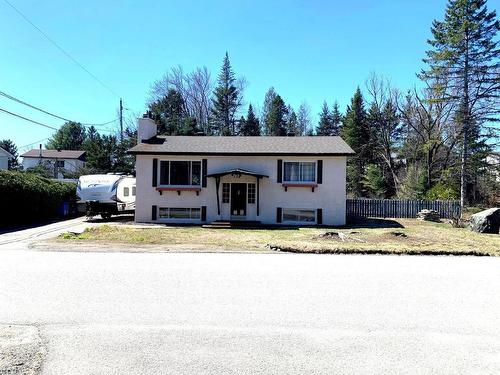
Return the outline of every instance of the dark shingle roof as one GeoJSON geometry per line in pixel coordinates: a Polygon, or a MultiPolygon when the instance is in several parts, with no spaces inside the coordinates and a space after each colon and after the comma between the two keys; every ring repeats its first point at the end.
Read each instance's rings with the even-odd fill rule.
{"type": "MultiPolygon", "coordinates": [[[[55,159],[53,158],[70,159],[77,159],[84,160],[85,151],[73,150],[41,150],[42,154],[41,158],[48,158],[55,159]]],[[[21,157],[40,158],[40,149],[33,149],[21,155],[21,157]]]]}
{"type": "Polygon", "coordinates": [[[237,136],[158,136],[137,145],[128,151],[133,154],[174,154],[185,155],[189,154],[198,155],[328,155],[333,156],[354,154],[353,150],[348,146],[342,138],[333,136],[276,137],[266,136],[243,137],[237,136]]]}

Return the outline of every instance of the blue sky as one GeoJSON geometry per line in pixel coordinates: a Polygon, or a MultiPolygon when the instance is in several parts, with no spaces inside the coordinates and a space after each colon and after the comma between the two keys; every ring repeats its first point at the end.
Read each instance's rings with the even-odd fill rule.
{"type": "MultiPolygon", "coordinates": [[[[443,17],[446,0],[352,1],[232,1],[226,0],[200,1],[62,1],[8,0],[123,99],[130,113],[144,111],[150,85],[172,66],[181,65],[188,71],[198,66],[207,66],[216,77],[224,54],[228,50],[235,73],[244,76],[249,84],[245,94],[246,101],[260,107],[267,89],[272,85],[286,101],[296,108],[304,99],[309,105],[315,121],[324,99],[331,103],[336,99],[344,110],[357,86],[364,88],[364,83],[372,71],[384,75],[404,91],[418,83],[415,74],[421,68],[432,19],[443,17]]],[[[102,123],[116,118],[119,98],[100,85],[53,46],[8,6],[4,1],[0,0],[0,90],[64,117],[87,123],[102,123]]],[[[0,138],[12,138],[19,147],[50,137],[53,131],[0,113],[0,138]]],[[[64,123],[1,97],[0,107],[55,127],[64,123]]],[[[489,0],[489,9],[499,9],[500,0],[489,0]]]]}

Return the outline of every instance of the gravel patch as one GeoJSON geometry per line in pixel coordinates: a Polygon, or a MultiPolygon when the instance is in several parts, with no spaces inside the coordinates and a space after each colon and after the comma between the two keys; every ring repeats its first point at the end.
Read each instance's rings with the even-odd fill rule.
{"type": "Polygon", "coordinates": [[[34,375],[39,374],[46,352],[46,350],[41,338],[37,327],[28,325],[0,325],[0,375],[34,375]]]}

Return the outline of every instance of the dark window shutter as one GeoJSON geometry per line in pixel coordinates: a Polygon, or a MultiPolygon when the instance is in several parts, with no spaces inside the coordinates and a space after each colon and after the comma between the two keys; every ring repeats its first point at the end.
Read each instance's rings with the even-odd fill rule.
{"type": "Polygon", "coordinates": [[[207,159],[202,159],[202,187],[207,187],[207,159]]]}
{"type": "Polygon", "coordinates": [[[154,158],[153,160],[152,175],[152,185],[153,187],[157,187],[158,168],[158,159],[154,158]]]}
{"type": "Polygon", "coordinates": [[[323,160],[318,160],[317,163],[317,183],[320,184],[322,183],[323,175],[323,160]]]}
{"type": "Polygon", "coordinates": [[[152,220],[155,221],[157,220],[157,207],[158,206],[154,205],[152,207],[152,220]]]}
{"type": "Polygon", "coordinates": [[[320,225],[324,222],[323,221],[322,209],[317,209],[317,213],[316,217],[317,216],[316,220],[318,225],[320,225]]]}
{"type": "Polygon", "coordinates": [[[206,206],[202,206],[201,209],[201,221],[205,221],[207,220],[206,217],[206,211],[207,207],[206,206]]]}
{"type": "Polygon", "coordinates": [[[282,173],[283,161],[279,159],[278,161],[277,159],[277,182],[280,183],[282,182],[282,173]]]}
{"type": "Polygon", "coordinates": [[[281,207],[277,207],[276,216],[276,221],[277,223],[281,223],[282,221],[282,209],[281,207]]]}

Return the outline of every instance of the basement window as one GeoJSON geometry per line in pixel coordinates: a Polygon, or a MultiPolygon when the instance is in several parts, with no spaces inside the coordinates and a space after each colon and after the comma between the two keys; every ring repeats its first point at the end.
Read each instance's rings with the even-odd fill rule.
{"type": "Polygon", "coordinates": [[[167,208],[163,207],[164,208],[159,208],[159,218],[162,219],[185,220],[201,220],[201,208],[175,208],[171,207],[167,208]]]}
{"type": "Polygon", "coordinates": [[[307,223],[311,224],[316,222],[316,211],[313,209],[298,209],[284,208],[282,212],[282,221],[292,223],[307,223]]]}

